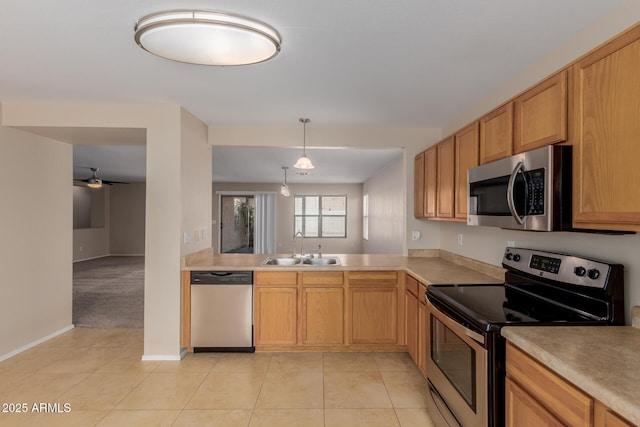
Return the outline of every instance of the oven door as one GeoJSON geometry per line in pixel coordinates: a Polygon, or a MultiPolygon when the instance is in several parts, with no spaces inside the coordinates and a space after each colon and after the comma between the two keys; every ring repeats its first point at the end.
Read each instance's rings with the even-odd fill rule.
{"type": "Polygon", "coordinates": [[[488,422],[488,353],[484,345],[486,337],[459,324],[429,303],[429,332],[430,351],[427,357],[427,374],[430,389],[435,405],[447,424],[453,426],[459,425],[464,427],[487,426],[488,422]]]}

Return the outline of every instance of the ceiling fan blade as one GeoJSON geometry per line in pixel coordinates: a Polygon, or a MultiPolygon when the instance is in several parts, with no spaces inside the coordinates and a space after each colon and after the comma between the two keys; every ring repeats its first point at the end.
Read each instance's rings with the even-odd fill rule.
{"type": "Polygon", "coordinates": [[[129,184],[129,182],[122,182],[118,181],[104,180],[103,178],[102,183],[107,185],[118,184],[129,184]]]}

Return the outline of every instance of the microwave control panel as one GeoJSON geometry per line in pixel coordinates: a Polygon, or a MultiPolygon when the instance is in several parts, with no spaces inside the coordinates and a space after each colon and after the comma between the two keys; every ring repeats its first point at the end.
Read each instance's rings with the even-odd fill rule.
{"type": "Polygon", "coordinates": [[[542,168],[526,172],[528,184],[528,215],[543,215],[545,212],[545,170],[542,168]]]}

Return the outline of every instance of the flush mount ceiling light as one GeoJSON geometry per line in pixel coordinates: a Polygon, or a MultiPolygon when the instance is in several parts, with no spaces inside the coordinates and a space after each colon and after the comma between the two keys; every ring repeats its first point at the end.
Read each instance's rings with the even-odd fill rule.
{"type": "Polygon", "coordinates": [[[285,197],[290,197],[290,192],[289,188],[287,184],[286,175],[287,177],[286,173],[289,168],[285,166],[282,167],[282,168],[284,172],[284,181],[280,189],[280,194],[285,197]]]}
{"type": "Polygon", "coordinates": [[[310,159],[306,155],[306,124],[310,122],[310,119],[306,118],[300,118],[299,120],[303,125],[303,153],[301,157],[297,161],[293,167],[297,169],[310,170],[315,168],[310,159]]]}
{"type": "Polygon", "coordinates": [[[281,40],[278,32],[272,27],[262,22],[242,16],[222,12],[199,10],[171,10],[147,15],[139,19],[135,26],[135,40],[138,45],[149,52],[166,59],[193,64],[226,66],[254,64],[271,59],[279,53],[281,40]]]}

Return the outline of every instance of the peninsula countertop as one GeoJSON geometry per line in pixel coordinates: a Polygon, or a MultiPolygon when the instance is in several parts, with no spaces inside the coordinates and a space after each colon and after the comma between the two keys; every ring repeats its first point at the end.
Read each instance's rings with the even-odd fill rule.
{"type": "Polygon", "coordinates": [[[407,272],[426,284],[445,283],[501,283],[505,280],[502,268],[493,266],[462,257],[447,253],[440,256],[430,256],[410,257],[398,255],[374,254],[327,254],[323,256],[339,256],[342,265],[336,266],[266,266],[261,264],[264,259],[269,256],[278,256],[287,257],[287,255],[245,254],[216,254],[209,250],[205,250],[182,258],[182,270],[198,270],[202,271],[229,270],[275,271],[300,270],[330,271],[395,270],[407,272]]]}
{"type": "Polygon", "coordinates": [[[535,359],[620,415],[636,425],[640,425],[640,329],[628,326],[537,327],[522,327],[506,327],[502,329],[502,335],[535,359]]]}

